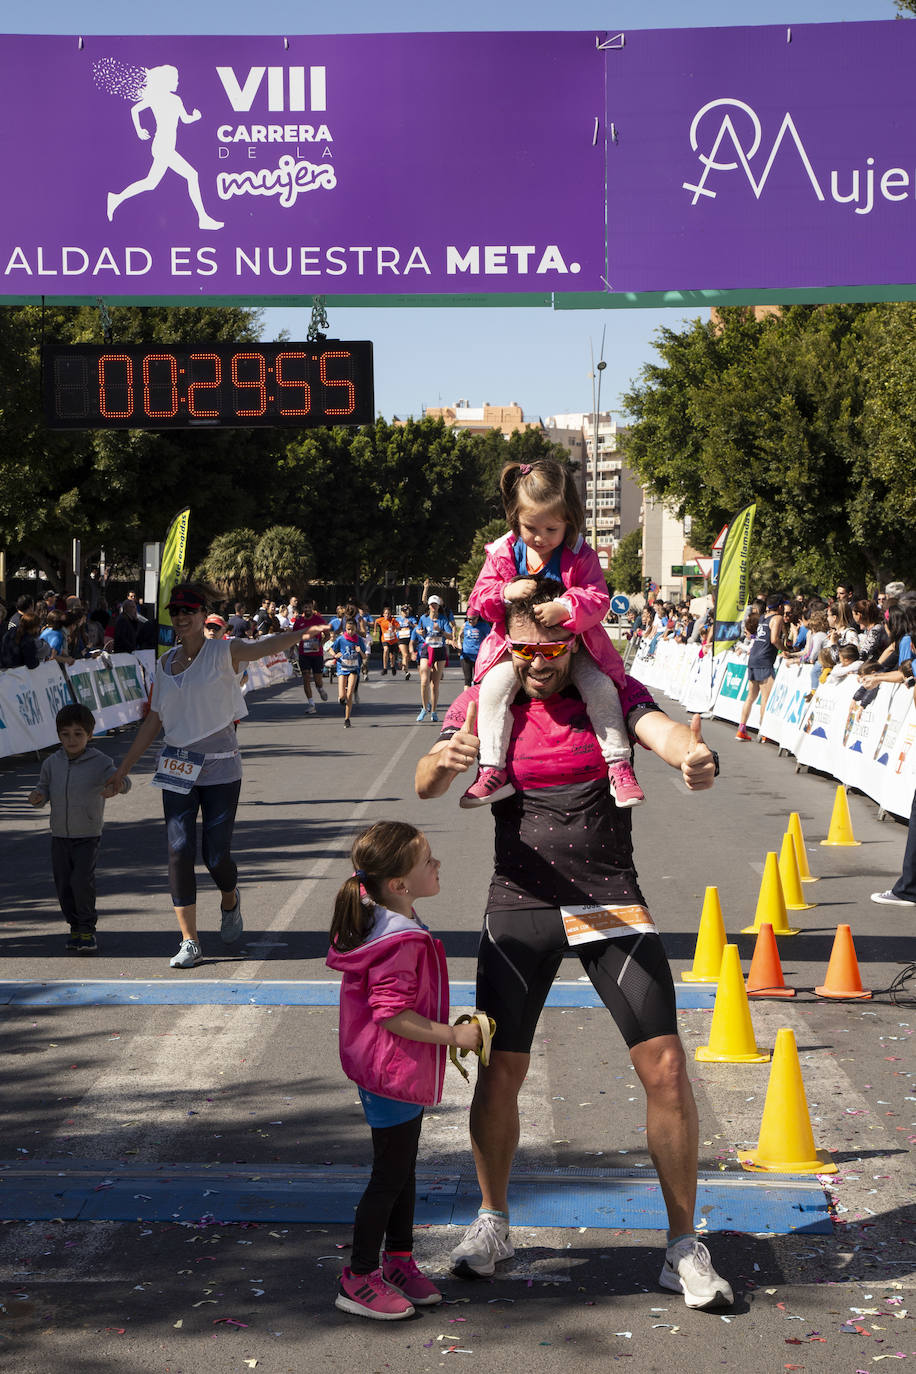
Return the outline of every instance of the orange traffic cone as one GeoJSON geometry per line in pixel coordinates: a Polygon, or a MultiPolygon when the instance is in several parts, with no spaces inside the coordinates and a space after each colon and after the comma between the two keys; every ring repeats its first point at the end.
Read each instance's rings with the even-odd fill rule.
{"type": "Polygon", "coordinates": [[[811,874],[808,862],[806,848],[799,815],[796,811],[790,814],[787,828],[795,843],[799,870],[802,882],[814,882],[820,880],[811,874]]]}
{"type": "Polygon", "coordinates": [[[846,924],[839,924],[837,929],[824,985],[815,988],[816,994],[823,997],[838,999],[854,999],[863,1000],[870,999],[872,995],[871,991],[863,989],[850,926],[846,924]]]}
{"type": "Polygon", "coordinates": [[[681,979],[686,982],[718,982],[723,951],[726,943],[726,938],[718,890],[715,886],[708,886],[705,891],[692,970],[680,973],[681,979]]]}
{"type": "Polygon", "coordinates": [[[806,901],[802,889],[795,842],[791,834],[787,832],[783,838],[779,861],[779,870],[786,908],[791,911],[810,909],[817,904],[806,901]]]}
{"type": "Polygon", "coordinates": [[[710,1032],[709,1044],[696,1048],[695,1059],[702,1062],[759,1063],[770,1061],[770,1052],[758,1050],[740,964],[739,952],[736,945],[727,944],[724,950],[710,1032]]]}
{"type": "Polygon", "coordinates": [[[777,1033],[757,1149],[749,1151],[738,1151],[738,1157],[744,1169],[786,1173],[837,1173],[837,1167],[826,1152],[816,1150],[803,1084],[794,1034],[791,1029],[781,1028],[777,1033]]]}
{"type": "Polygon", "coordinates": [[[766,858],[753,925],[742,929],[741,934],[758,934],[763,923],[771,923],[775,935],[795,935],[799,933],[798,928],[790,928],[788,924],[786,904],[784,898],[777,859],[775,852],[769,852],[766,858]]]}
{"type": "Polygon", "coordinates": [[[768,997],[785,998],[794,997],[795,990],[786,986],[783,975],[776,942],[772,927],[768,922],[761,925],[746,985],[747,997],[768,997]]]}
{"type": "Polygon", "coordinates": [[[828,835],[828,837],[820,842],[822,846],[856,846],[861,843],[854,839],[845,786],[840,784],[837,788],[828,835]]]}

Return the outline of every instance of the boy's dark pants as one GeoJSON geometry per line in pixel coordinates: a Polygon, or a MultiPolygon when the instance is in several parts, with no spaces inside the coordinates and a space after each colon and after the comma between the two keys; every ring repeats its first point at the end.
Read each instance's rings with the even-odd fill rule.
{"type": "Polygon", "coordinates": [[[56,889],[63,916],[74,932],[94,932],[97,924],[95,867],[101,836],[77,839],[69,839],[52,836],[52,869],[56,889]]]}

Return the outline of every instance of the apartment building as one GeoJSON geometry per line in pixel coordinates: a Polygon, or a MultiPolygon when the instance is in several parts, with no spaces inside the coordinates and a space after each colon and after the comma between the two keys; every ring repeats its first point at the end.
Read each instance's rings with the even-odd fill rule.
{"type": "Polygon", "coordinates": [[[568,449],[570,465],[576,470],[586,515],[586,531],[590,541],[594,541],[602,567],[607,567],[620,539],[639,526],[643,499],[642,489],[628,467],[619,449],[626,430],[618,426],[611,412],[601,412],[595,417],[591,412],[574,412],[546,417],[543,422],[544,436],[568,449]]]}

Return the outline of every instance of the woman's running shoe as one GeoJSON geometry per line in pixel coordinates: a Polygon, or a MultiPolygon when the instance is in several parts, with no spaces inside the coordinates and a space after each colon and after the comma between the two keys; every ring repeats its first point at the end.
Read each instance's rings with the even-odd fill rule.
{"type": "Polygon", "coordinates": [[[201,946],[195,941],[189,939],[182,941],[178,952],[170,961],[170,968],[187,968],[194,967],[202,961],[201,946]]]}

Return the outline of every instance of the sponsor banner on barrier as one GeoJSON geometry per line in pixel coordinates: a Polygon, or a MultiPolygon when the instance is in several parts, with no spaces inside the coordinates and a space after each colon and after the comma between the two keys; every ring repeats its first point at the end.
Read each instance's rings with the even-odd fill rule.
{"type": "Polygon", "coordinates": [[[56,662],[48,662],[34,669],[20,668],[9,669],[0,673],[0,758],[45,748],[58,743],[55,721],[58,710],[73,701],[67,680],[56,662]]]}
{"type": "MultiPolygon", "coordinates": [[[[725,663],[713,711],[716,716],[736,724],[740,722],[742,706],[748,695],[747,656],[730,653],[725,656],[725,663]]],[[[760,726],[759,695],[752,708],[747,725],[754,727],[760,726]]]]}
{"type": "Polygon", "coordinates": [[[128,653],[80,660],[69,667],[68,676],[76,699],[89,708],[95,716],[97,734],[140,719],[146,702],[145,674],[137,658],[128,653]]]}
{"type": "MultiPolygon", "coordinates": [[[[857,702],[853,699],[861,684],[854,678],[812,687],[812,666],[780,661],[760,733],[797,756],[799,763],[822,772],[863,792],[885,810],[906,819],[910,813],[916,781],[916,703],[913,691],[903,685],[883,684],[870,701],[857,702]]],[[[684,669],[689,668],[686,686],[680,686],[682,704],[690,711],[705,710],[701,704],[704,687],[708,692],[709,670],[705,658],[691,660],[691,646],[658,645],[666,651],[647,659],[638,656],[630,675],[671,697],[673,687],[684,682],[684,669]],[[682,654],[680,663],[673,655],[682,654]]],[[[747,664],[745,658],[726,653],[715,660],[715,700],[710,714],[737,723],[747,691],[747,664]]],[[[755,705],[751,723],[760,709],[755,705]]]]}
{"type": "Polygon", "coordinates": [[[779,659],[777,665],[775,682],[771,691],[761,726],[762,733],[781,747],[794,751],[807,699],[811,694],[811,671],[807,666],[791,664],[779,659]]]}
{"type": "Polygon", "coordinates": [[[248,665],[246,690],[254,690],[281,683],[293,676],[293,668],[289,660],[283,652],[279,652],[267,658],[256,660],[248,665]]]}

